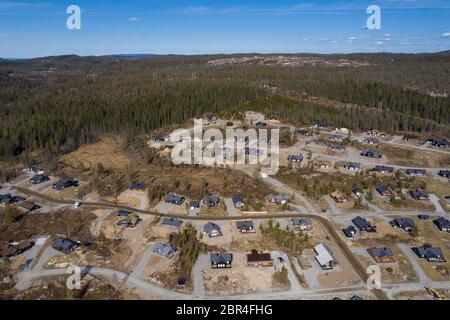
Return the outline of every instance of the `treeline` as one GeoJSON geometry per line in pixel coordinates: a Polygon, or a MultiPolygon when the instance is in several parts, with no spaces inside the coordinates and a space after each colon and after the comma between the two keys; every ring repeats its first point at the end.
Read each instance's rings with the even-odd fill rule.
{"type": "Polygon", "coordinates": [[[449,125],[441,125],[434,121],[410,115],[410,114],[391,111],[381,110],[359,106],[353,106],[337,107],[311,102],[300,101],[276,95],[271,95],[230,109],[229,112],[243,112],[246,110],[253,110],[263,112],[269,117],[279,119],[299,126],[308,125],[312,125],[317,122],[325,123],[331,126],[344,127],[355,129],[368,130],[374,128],[385,131],[392,132],[431,132],[445,136],[449,134],[449,125]]]}
{"type": "MultiPolygon", "coordinates": [[[[82,58],[74,56],[54,57],[24,61],[0,61],[0,156],[12,156],[41,148],[54,155],[70,152],[82,144],[95,142],[100,135],[107,133],[119,134],[129,138],[163,126],[182,123],[194,116],[225,111],[256,109],[278,118],[301,125],[321,121],[333,125],[364,129],[375,128],[393,132],[400,131],[431,132],[448,135],[450,98],[433,97],[418,90],[407,89],[419,85],[419,90],[437,86],[436,82],[443,83],[442,87],[448,89],[448,74],[450,69],[447,55],[418,56],[415,64],[413,56],[388,56],[349,56],[350,59],[366,60],[378,64],[367,67],[347,67],[313,66],[295,67],[246,65],[213,67],[207,65],[207,61],[225,56],[195,56],[191,57],[169,56],[137,59],[125,57],[96,57],[82,58]],[[292,92],[298,95],[316,96],[355,105],[346,107],[321,103],[304,102],[268,94],[262,84],[270,84],[285,92],[292,92]]],[[[334,59],[344,58],[330,56],[334,59]]]]}
{"type": "MultiPolygon", "coordinates": [[[[57,154],[70,152],[82,144],[94,142],[100,134],[109,133],[119,134],[129,137],[147,132],[153,129],[172,124],[181,123],[194,116],[198,116],[206,112],[215,112],[257,98],[263,91],[238,83],[210,83],[203,80],[179,81],[175,79],[171,81],[154,81],[151,77],[130,75],[122,78],[99,76],[96,81],[76,83],[77,79],[53,86],[34,87],[21,90],[19,86],[7,95],[8,101],[2,101],[0,124],[0,156],[8,156],[20,154],[24,150],[33,150],[43,148],[52,153],[57,154]]],[[[11,90],[2,86],[0,92],[11,90]]]]}

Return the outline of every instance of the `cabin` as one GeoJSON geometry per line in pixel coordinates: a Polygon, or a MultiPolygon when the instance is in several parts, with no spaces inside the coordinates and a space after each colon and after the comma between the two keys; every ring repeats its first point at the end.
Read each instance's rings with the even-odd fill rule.
{"type": "Polygon", "coordinates": [[[210,208],[214,207],[218,207],[220,200],[219,196],[211,195],[203,198],[203,204],[209,207],[210,208]]]}
{"type": "Polygon", "coordinates": [[[153,136],[152,140],[155,142],[162,143],[160,142],[165,142],[166,140],[167,139],[163,136],[161,135],[156,135],[154,136],[153,136]]]}
{"type": "Polygon", "coordinates": [[[273,261],[270,253],[267,253],[259,252],[255,249],[253,249],[250,253],[246,255],[247,257],[247,266],[250,267],[272,267],[273,265],[273,261]]]}
{"type": "Polygon", "coordinates": [[[351,238],[355,235],[357,230],[356,230],[354,226],[348,226],[347,228],[343,229],[342,230],[344,234],[347,238],[351,238]]]}
{"type": "Polygon", "coordinates": [[[380,173],[391,174],[394,172],[394,168],[389,166],[380,165],[376,165],[372,170],[372,171],[380,173]]]}
{"type": "Polygon", "coordinates": [[[376,158],[381,159],[383,156],[384,155],[380,152],[373,150],[365,150],[367,151],[362,151],[360,154],[361,156],[371,158],[376,158]]]}
{"type": "Polygon", "coordinates": [[[183,221],[175,218],[171,218],[165,217],[164,219],[163,217],[162,225],[165,226],[176,229],[180,229],[183,223],[183,221]]]}
{"type": "Polygon", "coordinates": [[[417,135],[407,134],[402,137],[402,140],[412,142],[417,142],[419,141],[419,137],[417,135]]]}
{"type": "Polygon", "coordinates": [[[256,231],[255,232],[253,221],[249,220],[244,220],[246,221],[238,221],[237,220],[236,225],[238,232],[242,234],[255,233],[256,231]]]}
{"type": "Polygon", "coordinates": [[[314,128],[324,129],[328,127],[327,124],[321,122],[317,122],[314,124],[314,128]]]}
{"type": "Polygon", "coordinates": [[[53,189],[58,190],[62,190],[71,187],[75,187],[79,185],[79,181],[72,179],[61,179],[53,185],[53,189]]]}
{"type": "Polygon", "coordinates": [[[376,188],[376,190],[381,196],[386,197],[390,197],[392,194],[388,187],[385,185],[381,185],[376,188]]]}
{"type": "Polygon", "coordinates": [[[385,247],[383,248],[379,248],[373,247],[368,249],[367,250],[367,251],[372,258],[378,263],[393,263],[395,262],[395,258],[393,252],[390,248],[385,247]]]}
{"type": "Polygon", "coordinates": [[[333,257],[329,248],[323,244],[320,244],[314,247],[314,249],[315,257],[320,266],[323,270],[328,270],[333,269],[336,263],[335,259],[333,257]]]}
{"type": "Polygon", "coordinates": [[[173,247],[169,244],[163,243],[155,243],[152,248],[152,252],[162,257],[167,259],[171,259],[175,254],[177,250],[177,249],[173,247]]]}
{"type": "Polygon", "coordinates": [[[345,151],[346,149],[346,145],[342,144],[335,144],[331,145],[331,150],[334,151],[345,151]]]}
{"type": "Polygon", "coordinates": [[[200,208],[200,201],[196,200],[192,200],[189,204],[189,209],[192,210],[196,210],[200,208]]]}
{"type": "Polygon", "coordinates": [[[424,245],[424,246],[415,248],[411,248],[416,254],[418,257],[424,259],[429,262],[446,262],[446,260],[441,249],[437,247],[432,247],[428,245],[424,245]]]}
{"type": "Polygon", "coordinates": [[[131,186],[130,187],[131,190],[135,191],[144,192],[146,191],[146,187],[145,184],[138,182],[133,182],[131,186]]]}
{"type": "Polygon", "coordinates": [[[372,137],[367,137],[363,139],[364,143],[372,145],[375,145],[379,143],[379,139],[372,137]]]}
{"type": "Polygon", "coordinates": [[[383,137],[387,135],[383,132],[381,132],[376,130],[372,129],[368,131],[367,130],[366,135],[376,137],[383,137]]]}
{"type": "Polygon", "coordinates": [[[117,226],[131,228],[137,227],[135,226],[143,220],[137,215],[138,214],[133,213],[129,215],[122,220],[117,223],[117,226]]]}
{"type": "Polygon", "coordinates": [[[348,198],[339,191],[336,191],[330,194],[330,195],[336,203],[344,203],[348,202],[348,198]]]}
{"type": "Polygon", "coordinates": [[[425,190],[417,189],[416,190],[412,190],[409,192],[412,198],[416,200],[427,200],[429,199],[429,195],[425,190]]]}
{"type": "Polygon", "coordinates": [[[436,218],[438,219],[433,220],[433,222],[440,231],[449,232],[450,232],[450,221],[443,217],[436,218]]]}
{"type": "Polygon", "coordinates": [[[262,128],[267,127],[267,123],[262,121],[259,121],[255,123],[255,126],[258,128],[262,128]]]}
{"type": "Polygon", "coordinates": [[[219,225],[216,224],[212,222],[209,222],[205,224],[203,230],[204,234],[208,235],[211,238],[215,237],[222,236],[222,233],[220,228],[219,225]]]}
{"type": "Polygon", "coordinates": [[[223,252],[225,253],[214,253],[210,254],[210,256],[211,268],[215,269],[220,268],[230,268],[232,267],[233,255],[232,253],[227,253],[223,252]]]}
{"type": "Polygon", "coordinates": [[[409,168],[405,170],[405,173],[409,176],[425,176],[427,173],[428,172],[424,169],[419,169],[409,168]]]}
{"type": "Polygon", "coordinates": [[[186,199],[182,196],[174,194],[169,194],[171,195],[166,196],[165,201],[167,203],[178,205],[182,205],[186,199]]]}
{"type": "Polygon", "coordinates": [[[302,129],[301,129],[297,131],[298,134],[302,136],[313,136],[313,131],[302,129]]]}
{"type": "Polygon", "coordinates": [[[39,184],[45,182],[49,180],[49,177],[43,174],[37,174],[30,179],[30,183],[36,185],[34,184],[39,184]]]}
{"type": "Polygon", "coordinates": [[[394,219],[388,223],[395,229],[400,228],[407,232],[411,232],[415,226],[415,224],[413,220],[409,218],[402,218],[400,219],[396,218],[398,219],[394,219]]]}
{"type": "Polygon", "coordinates": [[[450,179],[450,170],[439,170],[438,175],[444,178],[450,179]]]}
{"type": "Polygon", "coordinates": [[[287,158],[288,161],[292,163],[301,163],[303,160],[304,159],[302,155],[289,155],[287,158]]]}
{"type": "Polygon", "coordinates": [[[294,229],[298,231],[308,231],[312,229],[312,224],[310,220],[309,219],[301,218],[296,218],[292,219],[294,229]]]}
{"type": "Polygon", "coordinates": [[[272,204],[281,204],[283,205],[289,202],[290,200],[289,196],[282,194],[277,195],[269,194],[267,197],[267,201],[272,204]]]}
{"type": "Polygon", "coordinates": [[[340,135],[332,134],[334,135],[331,135],[329,139],[332,141],[343,141],[344,139],[344,137],[340,135]]]}
{"type": "Polygon", "coordinates": [[[361,164],[359,163],[352,162],[348,162],[343,165],[344,168],[350,171],[359,171],[361,168],[361,164]]]}
{"type": "Polygon", "coordinates": [[[352,191],[356,196],[358,198],[362,199],[364,195],[363,189],[362,191],[360,188],[355,187],[355,188],[352,189],[352,191]]]}
{"type": "Polygon", "coordinates": [[[56,250],[65,254],[68,254],[72,252],[78,247],[79,247],[80,243],[76,241],[63,237],[58,237],[52,242],[52,247],[56,250]]]}
{"type": "Polygon", "coordinates": [[[11,204],[15,203],[14,198],[10,195],[12,194],[3,194],[5,195],[0,195],[0,204],[4,206],[5,205],[11,204]]]}
{"type": "Polygon", "coordinates": [[[240,195],[236,195],[232,197],[232,201],[235,208],[241,208],[245,206],[245,202],[243,197],[240,195]]]}
{"type": "Polygon", "coordinates": [[[39,170],[37,166],[32,164],[29,164],[23,171],[27,173],[36,174],[40,173],[39,172],[39,170]]]}
{"type": "Polygon", "coordinates": [[[118,212],[118,216],[121,217],[126,217],[128,216],[133,212],[125,210],[121,209],[118,212]]]}
{"type": "Polygon", "coordinates": [[[442,140],[437,140],[432,143],[433,146],[440,148],[449,148],[450,146],[450,142],[444,139],[442,140]]]}
{"type": "Polygon", "coordinates": [[[20,204],[20,208],[21,207],[27,211],[30,212],[37,210],[41,208],[41,206],[34,203],[32,202],[24,201],[20,204]]]}
{"type": "Polygon", "coordinates": [[[370,222],[360,216],[358,216],[350,221],[361,231],[370,232],[376,232],[376,230],[375,226],[372,226],[370,222]]]}
{"type": "Polygon", "coordinates": [[[419,214],[418,217],[419,220],[425,221],[429,220],[429,218],[430,216],[426,214],[419,214]]]}

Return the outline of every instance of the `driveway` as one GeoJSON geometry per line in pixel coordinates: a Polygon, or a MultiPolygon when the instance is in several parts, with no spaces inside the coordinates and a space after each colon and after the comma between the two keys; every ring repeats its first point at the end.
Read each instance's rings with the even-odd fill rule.
{"type": "Polygon", "coordinates": [[[317,211],[314,208],[309,202],[307,199],[290,187],[275,179],[269,176],[263,178],[265,182],[281,190],[288,195],[293,195],[293,196],[304,204],[304,206],[309,213],[313,213],[317,211]]]}
{"type": "Polygon", "coordinates": [[[134,268],[132,274],[133,277],[137,278],[141,278],[141,276],[150,258],[153,254],[153,243],[152,243],[146,248],[145,252],[142,255],[139,261],[135,267],[134,268]]]}
{"type": "Polygon", "coordinates": [[[338,207],[336,206],[336,202],[332,199],[330,195],[325,195],[324,198],[330,207],[331,210],[333,214],[340,214],[342,213],[338,207]]]}
{"type": "Polygon", "coordinates": [[[164,214],[168,214],[169,211],[172,205],[171,203],[168,203],[164,201],[160,206],[160,213],[164,214]]]}
{"type": "Polygon", "coordinates": [[[227,212],[229,216],[239,216],[239,214],[236,209],[231,198],[225,198],[224,201],[227,208],[227,212]]]}
{"type": "Polygon", "coordinates": [[[290,261],[287,255],[278,251],[272,251],[271,253],[271,257],[274,262],[274,263],[277,268],[277,270],[281,270],[282,266],[283,266],[287,269],[288,273],[288,278],[291,285],[291,290],[296,291],[303,290],[303,288],[300,284],[293,270],[292,269],[290,261]],[[280,257],[285,261],[281,263],[278,259],[280,257]]]}
{"type": "Polygon", "coordinates": [[[443,208],[439,202],[439,198],[434,194],[429,194],[429,199],[435,207],[436,208],[436,212],[440,214],[444,214],[446,212],[444,208],[443,208]]]}
{"type": "Polygon", "coordinates": [[[413,268],[418,277],[419,281],[419,283],[424,284],[428,281],[431,281],[426,274],[420,265],[417,259],[419,259],[413,251],[406,244],[400,243],[399,242],[398,246],[403,252],[409,260],[410,261],[413,268]]]}
{"type": "Polygon", "coordinates": [[[101,228],[101,226],[105,219],[108,219],[106,218],[115,211],[114,209],[110,209],[110,210],[105,211],[101,216],[96,219],[94,226],[91,233],[93,237],[97,237],[101,228]]]}
{"type": "Polygon", "coordinates": [[[204,255],[199,255],[197,260],[192,270],[193,286],[193,290],[192,295],[196,298],[204,297],[205,295],[205,291],[203,283],[203,272],[202,270],[208,269],[210,266],[210,256],[206,254],[202,254],[204,255]]]}

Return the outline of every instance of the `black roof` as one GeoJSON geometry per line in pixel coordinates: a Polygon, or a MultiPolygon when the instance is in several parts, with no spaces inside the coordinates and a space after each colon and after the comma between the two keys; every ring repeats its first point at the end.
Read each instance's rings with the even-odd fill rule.
{"type": "Polygon", "coordinates": [[[230,262],[232,262],[233,258],[233,254],[231,253],[214,253],[210,255],[211,262],[215,263],[216,264],[222,264],[230,262]]]}
{"type": "Polygon", "coordinates": [[[75,241],[67,238],[60,237],[57,237],[54,241],[52,245],[52,247],[58,250],[65,252],[71,251],[77,247],[78,245],[79,244],[75,241]]]}
{"type": "Polygon", "coordinates": [[[253,221],[249,220],[245,220],[247,221],[237,221],[236,223],[236,227],[239,229],[243,229],[252,228],[253,230],[254,226],[253,221]]]}
{"type": "Polygon", "coordinates": [[[369,227],[371,226],[369,222],[360,216],[358,216],[353,219],[352,218],[352,223],[359,229],[369,227]]]}
{"type": "Polygon", "coordinates": [[[436,225],[437,226],[440,228],[449,227],[450,223],[447,219],[443,217],[440,217],[438,218],[433,221],[436,225]]]}

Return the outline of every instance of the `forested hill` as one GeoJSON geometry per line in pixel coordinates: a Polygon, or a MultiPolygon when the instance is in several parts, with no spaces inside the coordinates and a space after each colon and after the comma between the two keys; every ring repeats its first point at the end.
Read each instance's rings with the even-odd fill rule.
{"type": "Polygon", "coordinates": [[[96,57],[63,56],[24,60],[0,60],[0,156],[11,156],[38,149],[44,149],[54,155],[72,151],[81,144],[92,142],[105,133],[115,133],[131,137],[165,125],[179,123],[207,112],[215,112],[248,108],[263,109],[274,116],[306,124],[324,120],[332,124],[364,129],[370,126],[384,130],[428,132],[448,136],[449,132],[450,90],[450,52],[432,54],[414,55],[386,54],[320,55],[258,55],[151,56],[147,57],[127,55],[96,57]]]}

